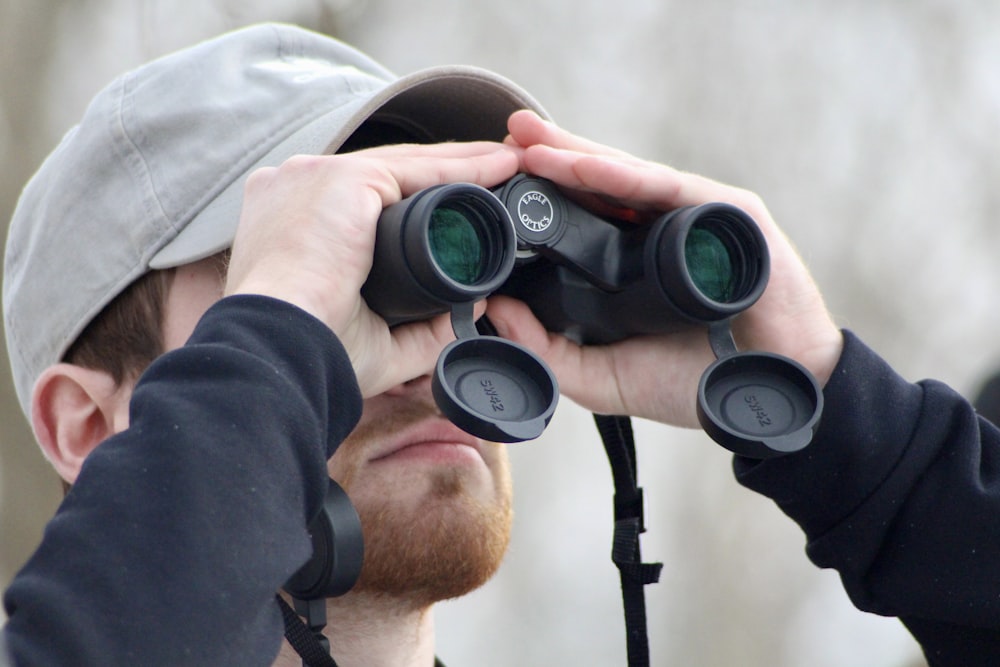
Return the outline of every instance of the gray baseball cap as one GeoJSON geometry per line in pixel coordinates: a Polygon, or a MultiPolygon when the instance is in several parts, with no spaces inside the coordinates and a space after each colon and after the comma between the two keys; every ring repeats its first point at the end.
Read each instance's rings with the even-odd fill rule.
{"type": "Polygon", "coordinates": [[[335,153],[361,125],[394,128],[403,135],[428,141],[501,140],[506,134],[506,117],[522,107],[546,113],[530,95],[503,77],[475,67],[452,66],[427,69],[399,78],[364,54],[332,38],[289,25],[269,24],[241,29],[153,61],[116,79],[94,98],[79,125],[71,129],[25,187],[11,221],[4,264],[3,307],[7,344],[19,403],[29,417],[33,385],[45,368],[59,361],[86,325],[116,296],[148,270],[183,265],[229,248],[238,222],[245,177],[257,167],[277,165],[295,154],[335,153]]]}

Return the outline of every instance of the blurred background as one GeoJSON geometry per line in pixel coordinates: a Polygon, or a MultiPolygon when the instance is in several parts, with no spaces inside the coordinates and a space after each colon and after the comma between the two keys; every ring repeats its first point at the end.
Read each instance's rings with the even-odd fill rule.
{"type": "MultiPolygon", "coordinates": [[[[1000,245],[994,222],[1000,203],[1000,41],[994,39],[1000,4],[981,0],[820,0],[714,0],[505,0],[424,0],[0,0],[0,217],[7,221],[23,183],[100,87],[126,68],[229,29],[264,20],[295,22],[351,41],[399,73],[437,64],[468,63],[494,69],[530,89],[562,125],[591,138],[757,191],[808,260],[840,323],[856,331],[908,378],[938,377],[971,396],[1000,361],[998,292],[1000,245]]],[[[644,559],[666,563],[661,583],[647,588],[653,665],[912,667],[923,664],[913,641],[896,621],[864,614],[852,608],[833,573],[816,570],[804,557],[802,534],[769,502],[739,487],[732,478],[729,457],[702,433],[637,423],[640,479],[647,495],[644,559]]],[[[617,573],[610,562],[612,489],[609,468],[588,414],[564,400],[550,429],[539,441],[512,446],[517,503],[514,539],[509,557],[495,581],[467,598],[442,605],[438,613],[439,654],[448,665],[624,665],[625,642],[617,573]]],[[[0,582],[4,587],[33,549],[61,496],[58,480],[37,451],[14,397],[5,362],[0,390],[0,582]]]]}

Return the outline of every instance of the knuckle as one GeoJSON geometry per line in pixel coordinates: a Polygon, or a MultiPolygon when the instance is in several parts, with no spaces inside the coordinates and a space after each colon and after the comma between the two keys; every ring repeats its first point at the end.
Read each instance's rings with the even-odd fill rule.
{"type": "Polygon", "coordinates": [[[277,169],[273,167],[261,167],[250,173],[246,180],[245,189],[251,191],[264,188],[274,180],[277,169]]]}

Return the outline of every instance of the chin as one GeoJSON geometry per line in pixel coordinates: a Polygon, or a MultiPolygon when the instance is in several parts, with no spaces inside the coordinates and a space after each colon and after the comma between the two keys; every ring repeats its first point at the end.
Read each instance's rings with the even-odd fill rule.
{"type": "Polygon", "coordinates": [[[418,501],[402,504],[384,496],[380,501],[358,507],[365,539],[365,559],[360,578],[354,590],[405,598],[420,606],[464,595],[486,583],[500,566],[509,542],[512,522],[512,508],[509,477],[505,475],[487,502],[470,490],[462,470],[444,469],[431,474],[429,488],[418,501]]]}

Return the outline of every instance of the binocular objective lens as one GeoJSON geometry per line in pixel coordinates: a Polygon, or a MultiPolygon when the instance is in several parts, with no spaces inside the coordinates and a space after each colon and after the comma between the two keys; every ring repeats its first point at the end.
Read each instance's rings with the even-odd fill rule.
{"type": "Polygon", "coordinates": [[[734,300],[734,289],[735,277],[732,258],[726,243],[716,234],[710,230],[696,224],[689,231],[685,240],[685,256],[688,272],[697,289],[707,298],[720,303],[726,303],[734,300]]]}
{"type": "Polygon", "coordinates": [[[471,220],[461,211],[446,207],[438,207],[431,214],[428,229],[429,244],[433,259],[444,273],[453,280],[464,285],[474,285],[483,278],[486,267],[484,255],[484,241],[480,227],[471,220]]]}

